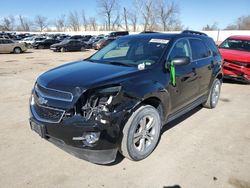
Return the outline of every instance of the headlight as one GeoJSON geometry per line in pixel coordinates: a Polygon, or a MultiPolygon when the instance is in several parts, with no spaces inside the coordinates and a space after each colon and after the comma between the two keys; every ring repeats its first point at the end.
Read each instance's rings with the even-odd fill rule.
{"type": "Polygon", "coordinates": [[[114,87],[100,88],[102,89],[93,90],[93,92],[89,93],[89,96],[86,96],[87,99],[85,103],[81,108],[83,116],[87,119],[87,120],[94,116],[97,117],[100,112],[107,112],[111,109],[108,109],[110,104],[111,104],[114,97],[118,95],[121,89],[121,86],[112,86],[114,87]]]}
{"type": "Polygon", "coordinates": [[[107,95],[111,95],[116,96],[119,92],[121,90],[121,86],[114,86],[116,87],[111,87],[99,90],[98,93],[107,95]]]}

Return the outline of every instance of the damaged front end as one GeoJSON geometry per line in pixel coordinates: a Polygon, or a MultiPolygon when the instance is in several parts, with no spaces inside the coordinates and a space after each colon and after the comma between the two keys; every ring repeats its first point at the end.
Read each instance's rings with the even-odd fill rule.
{"type": "Polygon", "coordinates": [[[72,100],[65,100],[66,95],[70,99],[70,95],[69,93],[43,87],[36,84],[35,88],[32,94],[30,105],[31,116],[30,120],[31,128],[40,134],[44,138],[50,141],[59,147],[72,154],[80,158],[96,163],[102,164],[109,163],[115,160],[121,132],[122,126],[124,124],[126,117],[133,105],[126,95],[121,90],[121,85],[112,85],[108,87],[104,87],[85,90],[78,88],[75,89],[72,100]],[[61,107],[68,107],[66,109],[61,107]]]}

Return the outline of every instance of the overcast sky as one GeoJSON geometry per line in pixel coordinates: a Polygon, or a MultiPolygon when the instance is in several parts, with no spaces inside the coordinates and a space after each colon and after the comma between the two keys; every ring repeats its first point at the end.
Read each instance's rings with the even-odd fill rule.
{"type": "MultiPolygon", "coordinates": [[[[219,28],[225,28],[229,24],[234,22],[239,17],[245,15],[250,15],[250,0],[173,0],[179,5],[180,11],[180,19],[183,25],[192,29],[199,30],[207,24],[212,24],[217,21],[219,28]]],[[[85,10],[86,16],[96,16],[96,15],[100,18],[98,14],[98,7],[95,0],[59,0],[61,1],[53,0],[4,0],[0,2],[0,18],[11,15],[16,16],[20,14],[32,18],[39,14],[48,17],[49,20],[53,20],[63,14],[67,14],[71,11],[75,10],[81,12],[82,9],[85,10]]],[[[130,10],[133,6],[133,0],[126,0],[124,1],[120,0],[120,7],[128,7],[130,10]]]]}

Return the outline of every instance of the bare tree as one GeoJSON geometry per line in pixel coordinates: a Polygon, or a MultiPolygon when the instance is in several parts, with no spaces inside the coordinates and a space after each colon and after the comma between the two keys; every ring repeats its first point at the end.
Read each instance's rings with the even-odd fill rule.
{"type": "Polygon", "coordinates": [[[15,28],[15,18],[12,16],[8,16],[10,17],[4,17],[2,22],[1,25],[1,30],[6,31],[13,31],[15,28]]]}
{"type": "Polygon", "coordinates": [[[87,18],[86,18],[84,10],[82,10],[82,23],[85,31],[89,30],[88,29],[89,24],[87,18]]]}
{"type": "Polygon", "coordinates": [[[70,12],[68,19],[68,23],[70,28],[74,31],[79,31],[80,29],[80,25],[79,16],[77,12],[75,10],[74,12],[70,12]]]}
{"type": "Polygon", "coordinates": [[[20,24],[17,28],[17,30],[22,31],[31,31],[32,23],[31,21],[21,15],[20,14],[18,18],[20,23],[20,24]]]}
{"type": "Polygon", "coordinates": [[[118,30],[121,26],[121,21],[119,13],[117,13],[116,17],[112,23],[112,30],[118,30]]]}
{"type": "Polygon", "coordinates": [[[179,7],[173,1],[169,3],[165,0],[159,0],[157,10],[158,8],[159,16],[158,14],[160,22],[163,27],[163,31],[167,31],[172,29],[177,25],[174,25],[178,22],[178,18],[177,15],[179,12],[179,7]]]}
{"type": "Polygon", "coordinates": [[[237,23],[239,31],[240,30],[249,30],[250,28],[250,15],[248,16],[243,16],[239,18],[238,17],[237,23]]]}
{"type": "Polygon", "coordinates": [[[117,10],[117,2],[118,4],[117,0],[97,0],[98,5],[100,10],[100,13],[106,17],[107,26],[107,30],[110,30],[111,28],[111,19],[112,21],[114,11],[117,10]]]}
{"type": "Polygon", "coordinates": [[[90,17],[89,20],[90,30],[95,31],[97,30],[97,22],[95,17],[90,17]]]}
{"type": "Polygon", "coordinates": [[[156,11],[155,10],[155,4],[154,0],[135,0],[135,2],[138,12],[139,10],[142,16],[144,28],[144,31],[151,30],[155,29],[157,27],[156,24],[156,16],[155,12],[158,12],[156,11]]]}
{"type": "Polygon", "coordinates": [[[208,24],[201,29],[205,31],[211,31],[220,29],[218,28],[218,24],[215,22],[211,25],[208,24]]]}
{"type": "Polygon", "coordinates": [[[126,8],[124,6],[123,13],[124,19],[126,31],[129,31],[128,22],[128,12],[126,8]]]}
{"type": "Polygon", "coordinates": [[[65,15],[61,15],[57,20],[56,18],[55,24],[56,30],[60,32],[65,31],[66,27],[66,24],[65,15]]]}
{"type": "Polygon", "coordinates": [[[235,23],[229,25],[224,29],[229,30],[250,30],[250,15],[246,16],[243,16],[239,17],[235,23]]]}
{"type": "Polygon", "coordinates": [[[133,30],[133,32],[136,32],[137,31],[137,27],[138,17],[136,12],[134,11],[130,12],[129,13],[129,20],[131,23],[133,30]]]}
{"type": "Polygon", "coordinates": [[[47,25],[48,27],[48,22],[46,17],[39,15],[37,15],[34,20],[34,22],[40,32],[42,32],[45,28],[46,30],[47,25]]]}

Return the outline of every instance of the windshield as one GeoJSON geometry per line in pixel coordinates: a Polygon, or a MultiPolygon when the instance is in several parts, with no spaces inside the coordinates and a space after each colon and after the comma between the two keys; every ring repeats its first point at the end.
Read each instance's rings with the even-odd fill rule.
{"type": "Polygon", "coordinates": [[[143,63],[145,66],[149,66],[158,62],[163,53],[167,46],[169,41],[168,39],[146,38],[121,38],[112,42],[108,45],[99,51],[91,57],[88,59],[91,61],[103,63],[109,63],[130,66],[136,66],[143,63]]]}
{"type": "Polygon", "coordinates": [[[244,40],[228,39],[224,41],[219,47],[220,48],[230,49],[235,50],[245,51],[250,52],[250,41],[246,40],[244,40]]]}

